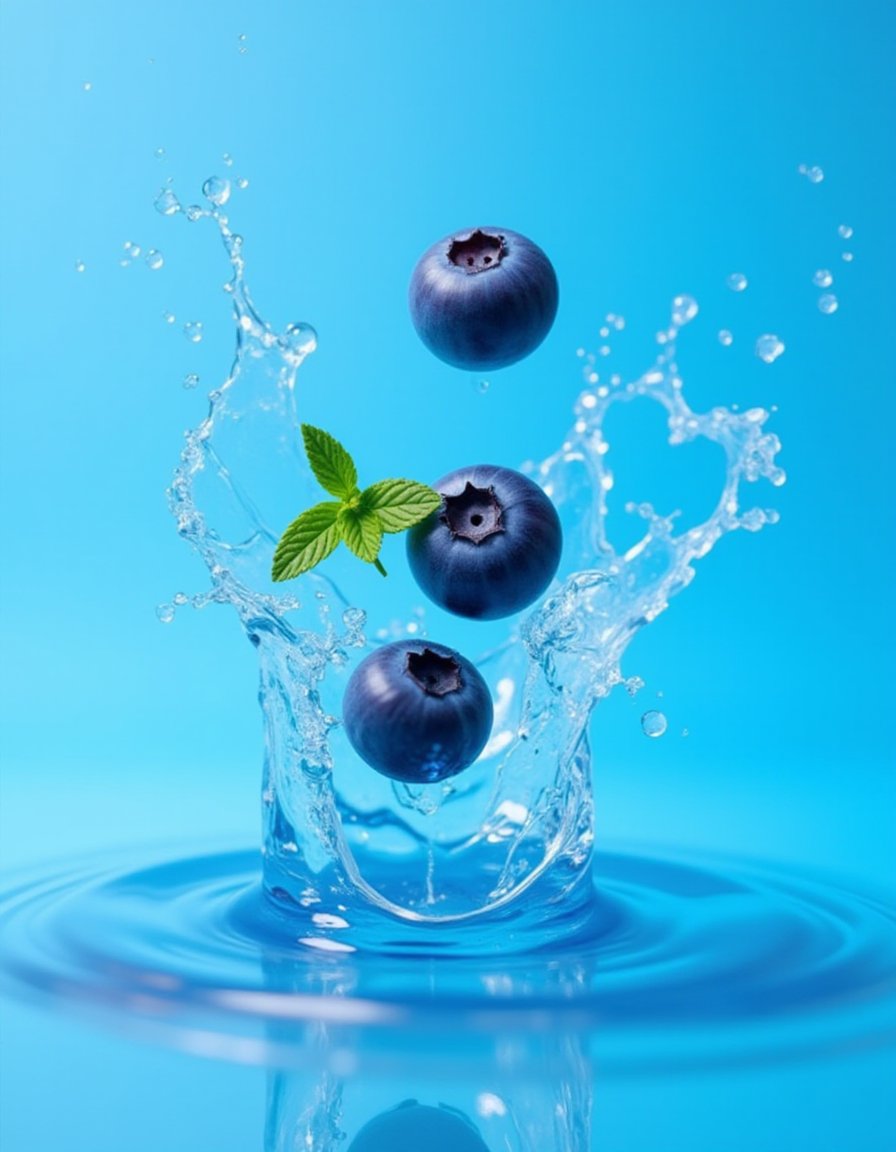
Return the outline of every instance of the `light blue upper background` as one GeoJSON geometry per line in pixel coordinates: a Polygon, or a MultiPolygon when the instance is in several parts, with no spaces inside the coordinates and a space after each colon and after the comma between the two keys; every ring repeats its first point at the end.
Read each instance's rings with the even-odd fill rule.
{"type": "MultiPolygon", "coordinates": [[[[691,405],[773,406],[788,485],[756,492],[757,503],[780,509],[780,525],[723,540],[665,615],[636,639],[624,666],[648,685],[633,702],[622,692],[600,709],[593,725],[601,837],[798,861],[874,885],[893,873],[893,805],[893,312],[896,304],[894,6],[886,2],[566,3],[442,0],[119,3],[5,0],[0,38],[2,137],[2,608],[3,836],[8,863],[47,861],[75,852],[213,835],[244,844],[256,837],[261,743],[253,654],[227,610],[181,611],[171,626],[157,621],[155,605],[206,586],[205,571],[177,537],[163,497],[187,429],[205,415],[204,393],[225,379],[234,346],[223,253],[211,226],[160,217],[152,202],[167,178],[187,203],[212,173],[250,180],[228,205],[232,225],[244,235],[248,282],[261,313],[278,327],[299,319],[317,327],[321,347],[299,373],[304,417],[343,438],[370,479],[398,472],[426,480],[476,458],[514,465],[546,456],[561,443],[581,381],[577,347],[597,351],[606,312],[626,317],[607,369],[634,374],[650,366],[675,293],[694,294],[701,312],[680,338],[679,363],[691,405]],[[526,362],[492,376],[487,393],[428,354],[411,329],[404,294],[416,257],[444,232],[481,222],[529,234],[553,259],[562,286],[559,319],[544,345],[526,362]],[[125,240],[163,252],[164,268],[120,267],[125,240]],[[811,274],[831,268],[840,311],[822,316],[811,274]],[[760,332],[778,333],[788,350],[771,366],[752,355],[760,332]],[[651,706],[668,714],[668,734],[648,741],[638,719],[651,706]],[[180,330],[188,319],[204,323],[204,342],[191,345],[180,330]],[[736,295],[724,284],[730,272],[746,273],[750,288],[736,295]],[[826,179],[812,185],[797,165],[821,165],[826,179]],[[180,386],[186,373],[200,374],[198,390],[180,386]]],[[[666,447],[660,419],[612,435],[617,507],[630,498],[705,514],[722,470],[711,453],[666,447]]],[[[385,596],[375,572],[360,569],[353,596],[385,596]]],[[[400,543],[383,556],[403,596],[400,543]]]]}

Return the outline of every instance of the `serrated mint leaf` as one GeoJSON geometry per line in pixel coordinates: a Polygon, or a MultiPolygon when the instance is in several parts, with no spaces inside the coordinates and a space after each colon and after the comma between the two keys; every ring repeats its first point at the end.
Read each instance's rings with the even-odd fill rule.
{"type": "Polygon", "coordinates": [[[380,549],[383,531],[377,513],[359,507],[353,508],[343,507],[338,515],[337,525],[343,539],[351,551],[361,559],[371,563],[375,561],[380,549]]]}
{"type": "Polygon", "coordinates": [[[337,521],[342,504],[335,502],[323,502],[302,513],[284,532],[277,546],[272,562],[272,578],[276,581],[282,581],[296,577],[316,566],[332,552],[340,541],[341,536],[337,521]]]}
{"type": "Polygon", "coordinates": [[[357,489],[357,471],[351,456],[343,446],[333,437],[323,430],[307,424],[302,424],[301,429],[306,453],[313,472],[320,485],[329,493],[344,500],[355,494],[357,489]]]}
{"type": "Polygon", "coordinates": [[[361,507],[377,512],[384,533],[392,533],[403,531],[424,519],[440,506],[442,497],[434,490],[424,484],[403,479],[388,479],[369,486],[360,496],[361,507]]]}

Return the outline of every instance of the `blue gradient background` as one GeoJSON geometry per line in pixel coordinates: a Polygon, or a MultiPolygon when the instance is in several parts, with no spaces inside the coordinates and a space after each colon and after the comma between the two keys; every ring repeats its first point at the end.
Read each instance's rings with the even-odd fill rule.
{"type": "MultiPolygon", "coordinates": [[[[163,498],[186,429],[203,417],[205,392],[225,378],[233,345],[224,256],[212,228],[159,217],[151,203],[168,175],[186,203],[212,173],[251,180],[229,204],[231,222],[245,237],[249,284],[261,313],[279,327],[294,319],[314,323],[321,346],[301,371],[306,419],[337,431],[370,473],[434,477],[466,458],[541,459],[561,442],[581,380],[577,346],[596,351],[606,311],[627,317],[607,369],[635,374],[648,367],[673,294],[693,293],[702,311],[680,340],[679,361],[691,405],[772,405],[789,484],[756,499],[781,510],[781,525],[724,540],[668,612],[635,640],[624,670],[647,681],[638,698],[612,697],[593,721],[600,833],[605,840],[755,855],[891,892],[894,863],[892,314],[896,305],[894,7],[889,3],[688,3],[322,2],[113,4],[7,0],[2,11],[2,341],[2,839],[7,868],[108,848],[208,839],[245,844],[256,838],[261,736],[253,655],[230,614],[212,609],[160,625],[155,605],[206,586],[203,570],[177,537],[163,498]],[[434,361],[414,336],[405,307],[406,282],[418,253],[445,231],[485,221],[530,234],[553,258],[563,293],[557,324],[540,351],[477,393],[468,377],[434,361]],[[810,276],[817,267],[832,268],[841,310],[823,317],[810,276]],[[119,267],[126,239],[164,252],[164,268],[119,267]],[[756,335],[776,331],[788,349],[771,367],[752,356],[756,335]],[[662,740],[645,740],[638,719],[646,707],[662,707],[671,725],[662,740]],[[183,320],[202,320],[205,340],[193,346],[180,333],[183,320]],[[825,168],[819,186],[796,174],[800,162],[825,168]],[[751,280],[740,296],[724,286],[734,270],[751,280]],[[715,339],[721,326],[735,332],[730,350],[715,339]],[[201,375],[198,391],[180,387],[186,372],[201,375]]],[[[243,1148],[260,1145],[263,1074],[133,1045],[23,1008],[5,1006],[0,1137],[7,1152],[122,1148],[243,1148]]],[[[655,1112],[643,1111],[644,1086],[598,1088],[595,1130],[602,1151],[697,1148],[886,1152],[896,1141],[884,1094],[893,1059],[867,1052],[840,1064],[757,1071],[745,1080],[651,1084],[655,1112]]],[[[668,449],[657,409],[610,428],[617,478],[614,508],[630,498],[706,514],[722,463],[697,447],[668,449]]],[[[351,593],[361,600],[389,595],[365,569],[351,593]]],[[[395,541],[386,566],[402,568],[395,541]]]]}

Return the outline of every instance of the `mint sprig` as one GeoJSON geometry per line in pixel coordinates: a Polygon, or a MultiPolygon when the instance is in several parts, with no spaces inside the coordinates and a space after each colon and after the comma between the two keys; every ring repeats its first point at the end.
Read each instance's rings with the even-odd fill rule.
{"type": "Polygon", "coordinates": [[[441,495],[428,486],[405,479],[387,479],[360,490],[357,481],[357,470],[350,454],[333,436],[318,428],[303,423],[301,430],[306,453],[314,476],[325,490],[338,500],[321,502],[301,514],[284,531],[275,550],[272,566],[272,579],[279,582],[294,578],[313,568],[328,556],[342,540],[358,558],[374,565],[384,577],[386,572],[378,557],[384,533],[398,533],[421,521],[441,505],[441,495]]]}

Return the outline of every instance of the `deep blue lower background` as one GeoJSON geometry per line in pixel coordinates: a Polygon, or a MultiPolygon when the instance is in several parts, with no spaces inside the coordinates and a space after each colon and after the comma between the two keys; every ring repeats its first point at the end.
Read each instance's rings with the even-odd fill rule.
{"type": "MultiPolygon", "coordinates": [[[[625,315],[608,368],[629,374],[647,368],[674,293],[695,294],[702,312],[681,339],[679,361],[692,404],[774,405],[789,484],[758,499],[781,509],[780,526],[723,541],[670,611],[636,640],[625,668],[648,682],[638,699],[612,698],[594,720],[600,834],[611,839],[749,853],[879,886],[893,877],[893,391],[890,348],[896,299],[894,9],[891,3],[597,4],[398,2],[145,5],[8,0],[2,11],[2,342],[2,837],[7,865],[56,859],[71,853],[212,835],[248,843],[256,836],[260,741],[253,655],[232,618],[213,608],[159,624],[155,604],[204,586],[204,573],[177,538],[163,500],[184,430],[204,415],[203,394],[227,374],[234,333],[221,285],[228,268],[211,229],[159,217],[151,201],[169,175],[186,201],[212,173],[250,180],[232,195],[230,219],[246,239],[249,282],[262,313],[279,326],[299,318],[317,326],[321,348],[302,370],[303,415],[345,439],[369,473],[433,477],[473,457],[514,464],[556,449],[580,386],[578,346],[597,351],[604,314],[625,315]],[[527,232],[552,256],[562,285],[559,321],[540,351],[478,393],[469,378],[435,362],[413,336],[405,305],[406,280],[419,253],[446,230],[486,221],[527,232]],[[823,317],[810,276],[819,266],[833,269],[840,311],[823,317]],[[120,265],[126,240],[164,253],[162,269],[120,265]],[[770,367],[751,354],[761,331],[779,333],[788,351],[770,367]],[[647,741],[637,718],[655,705],[670,717],[667,735],[647,741]],[[202,320],[203,343],[188,343],[182,324],[202,320]],[[724,277],[744,271],[749,289],[732,294],[724,277]],[[796,169],[821,164],[826,179],[813,185],[796,169]],[[735,333],[731,349],[715,339],[722,326],[735,333]]],[[[119,1042],[8,1008],[1,1125],[10,1151],[122,1147],[120,1124],[151,1107],[144,1085],[169,1085],[150,1126],[131,1134],[130,1147],[247,1147],[260,1136],[260,1078],[149,1050],[134,1050],[113,1102],[96,1086],[120,1064],[119,1042]],[[179,1120],[177,1099],[230,1101],[220,1134],[179,1120]],[[53,1082],[66,1123],[40,1105],[45,1077],[53,1082]]],[[[665,448],[659,421],[634,432],[618,427],[616,509],[628,497],[705,512],[715,463],[665,448]]],[[[823,1108],[831,1149],[884,1150],[882,1079],[858,1061],[823,1108]]],[[[799,1149],[799,1093],[820,1094],[811,1070],[798,1069],[779,1103],[781,1139],[752,1147],[799,1149]]],[[[599,1102],[605,1151],[647,1147],[620,1094],[599,1102]]],[[[719,1102],[709,1081],[690,1112],[719,1102]]]]}

